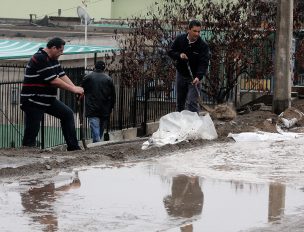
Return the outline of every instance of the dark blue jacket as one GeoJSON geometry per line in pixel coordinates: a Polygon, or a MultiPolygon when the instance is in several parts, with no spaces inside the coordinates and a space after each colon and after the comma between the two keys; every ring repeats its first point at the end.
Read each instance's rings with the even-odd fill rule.
{"type": "Polygon", "coordinates": [[[116,98],[115,92],[115,88],[111,77],[100,71],[94,71],[87,75],[84,79],[82,85],[84,89],[85,97],[85,113],[86,117],[109,117],[112,110],[114,106],[116,98]]]}
{"type": "Polygon", "coordinates": [[[185,77],[190,77],[190,75],[187,66],[187,60],[182,60],[179,55],[184,52],[188,56],[190,65],[194,78],[197,77],[201,80],[206,73],[207,72],[210,56],[209,48],[206,42],[203,41],[200,36],[194,43],[189,44],[187,37],[188,34],[182,34],[177,36],[172,45],[168,53],[169,56],[175,61],[175,65],[179,73],[185,77]]]}

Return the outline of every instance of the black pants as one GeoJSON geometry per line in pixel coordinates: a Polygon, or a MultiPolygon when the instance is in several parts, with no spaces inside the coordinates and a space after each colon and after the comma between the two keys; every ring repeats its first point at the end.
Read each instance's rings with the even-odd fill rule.
{"type": "Polygon", "coordinates": [[[201,84],[200,84],[196,86],[191,83],[193,81],[186,77],[185,77],[178,72],[176,74],[176,111],[180,112],[186,109],[192,112],[199,112],[200,108],[198,102],[199,94],[200,89],[201,91],[201,84]]]}
{"type": "Polygon", "coordinates": [[[28,102],[24,103],[21,107],[25,114],[25,126],[24,135],[22,143],[23,146],[36,146],[36,138],[39,132],[40,126],[41,121],[44,113],[46,113],[60,119],[62,131],[67,145],[67,150],[76,150],[80,149],[78,143],[76,133],[74,117],[73,111],[67,106],[63,103],[61,101],[55,100],[53,104],[49,107],[45,108],[40,108],[33,104],[28,102]]]}

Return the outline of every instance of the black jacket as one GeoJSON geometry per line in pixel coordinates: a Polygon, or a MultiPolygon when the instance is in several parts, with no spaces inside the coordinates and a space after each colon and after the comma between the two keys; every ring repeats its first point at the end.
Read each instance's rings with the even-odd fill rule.
{"type": "Polygon", "coordinates": [[[182,34],[177,36],[172,45],[168,53],[169,56],[175,61],[175,65],[179,73],[185,77],[190,77],[190,75],[187,66],[187,60],[182,60],[179,55],[184,52],[188,56],[191,69],[194,78],[197,77],[201,80],[206,73],[208,68],[209,61],[210,55],[209,48],[206,42],[205,42],[199,37],[194,43],[190,44],[187,38],[187,34],[182,34]]]}
{"type": "Polygon", "coordinates": [[[111,77],[100,71],[93,71],[84,78],[82,85],[84,89],[85,97],[85,113],[86,117],[109,117],[116,101],[115,88],[111,77]]]}

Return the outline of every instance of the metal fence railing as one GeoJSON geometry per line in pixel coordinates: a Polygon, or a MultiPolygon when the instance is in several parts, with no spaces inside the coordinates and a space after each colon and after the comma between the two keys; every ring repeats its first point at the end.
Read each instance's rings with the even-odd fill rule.
{"type": "MultiPolygon", "coordinates": [[[[157,120],[164,115],[175,110],[175,102],[174,83],[172,83],[172,88],[168,90],[156,85],[147,85],[144,83],[138,83],[132,86],[126,86],[120,83],[120,78],[119,73],[112,73],[111,75],[114,81],[116,92],[116,104],[111,116],[109,126],[110,131],[133,127],[142,127],[144,133],[146,123],[157,120]]],[[[25,67],[21,66],[0,66],[0,96],[0,148],[11,147],[20,147],[23,133],[24,125],[23,113],[20,109],[19,102],[19,98],[25,67]]],[[[42,130],[37,138],[37,145],[46,148],[64,144],[64,139],[62,134],[59,120],[51,116],[45,115],[43,122],[42,130]]],[[[75,114],[77,135],[80,140],[80,132],[79,113],[77,108],[75,95],[69,92],[59,90],[59,99],[72,108],[75,114]]],[[[84,68],[65,68],[65,71],[75,84],[80,84],[84,75],[84,68]]],[[[85,130],[85,137],[90,139],[90,132],[87,120],[84,124],[85,130]]]]}
{"type": "MultiPolygon", "coordinates": [[[[162,116],[168,113],[175,111],[175,102],[176,94],[174,81],[165,83],[157,77],[151,80],[134,83],[131,85],[127,85],[122,82],[120,71],[109,73],[114,82],[116,91],[116,104],[110,118],[109,129],[110,131],[133,127],[141,127],[144,136],[147,122],[156,121],[162,116]]],[[[25,69],[25,66],[11,65],[0,65],[0,148],[7,147],[20,147],[24,126],[23,113],[20,109],[19,104],[19,97],[25,69]]],[[[273,55],[273,41],[269,40],[259,49],[253,48],[248,51],[255,62],[254,66],[247,65],[246,75],[240,75],[239,81],[237,87],[231,90],[227,96],[231,99],[236,99],[237,91],[259,91],[268,94],[272,92],[273,87],[273,79],[272,75],[266,76],[261,76],[256,72],[261,66],[265,67],[264,61],[262,57],[266,56],[271,58],[273,55]]],[[[59,120],[49,116],[45,116],[43,125],[36,143],[42,147],[51,147],[65,143],[61,130],[59,120]]],[[[69,92],[60,90],[58,95],[61,101],[68,105],[75,113],[77,135],[80,139],[80,131],[79,114],[76,103],[76,96],[69,92]]],[[[65,72],[72,80],[75,84],[79,85],[85,75],[85,71],[83,67],[74,67],[72,68],[65,68],[65,72]]],[[[219,64],[210,64],[210,71],[216,71],[215,74],[219,75],[219,79],[224,79],[228,70],[223,56],[223,61],[219,64]]],[[[214,99],[209,97],[207,93],[202,93],[203,103],[210,104],[214,104],[214,99]]],[[[90,132],[87,120],[84,124],[85,130],[85,137],[90,139],[90,132]]],[[[234,77],[238,73],[232,73],[234,77]]],[[[223,83],[228,82],[225,79],[223,83]]]]}

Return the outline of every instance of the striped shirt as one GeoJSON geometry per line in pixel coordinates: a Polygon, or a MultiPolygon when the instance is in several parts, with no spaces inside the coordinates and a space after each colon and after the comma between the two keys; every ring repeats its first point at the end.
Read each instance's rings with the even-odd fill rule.
{"type": "Polygon", "coordinates": [[[25,102],[30,102],[38,106],[47,107],[51,105],[56,98],[57,94],[57,87],[52,86],[50,83],[53,80],[58,77],[64,77],[65,73],[62,68],[58,61],[50,59],[47,53],[41,47],[31,58],[27,65],[22,86],[20,103],[22,104],[25,102]]]}

